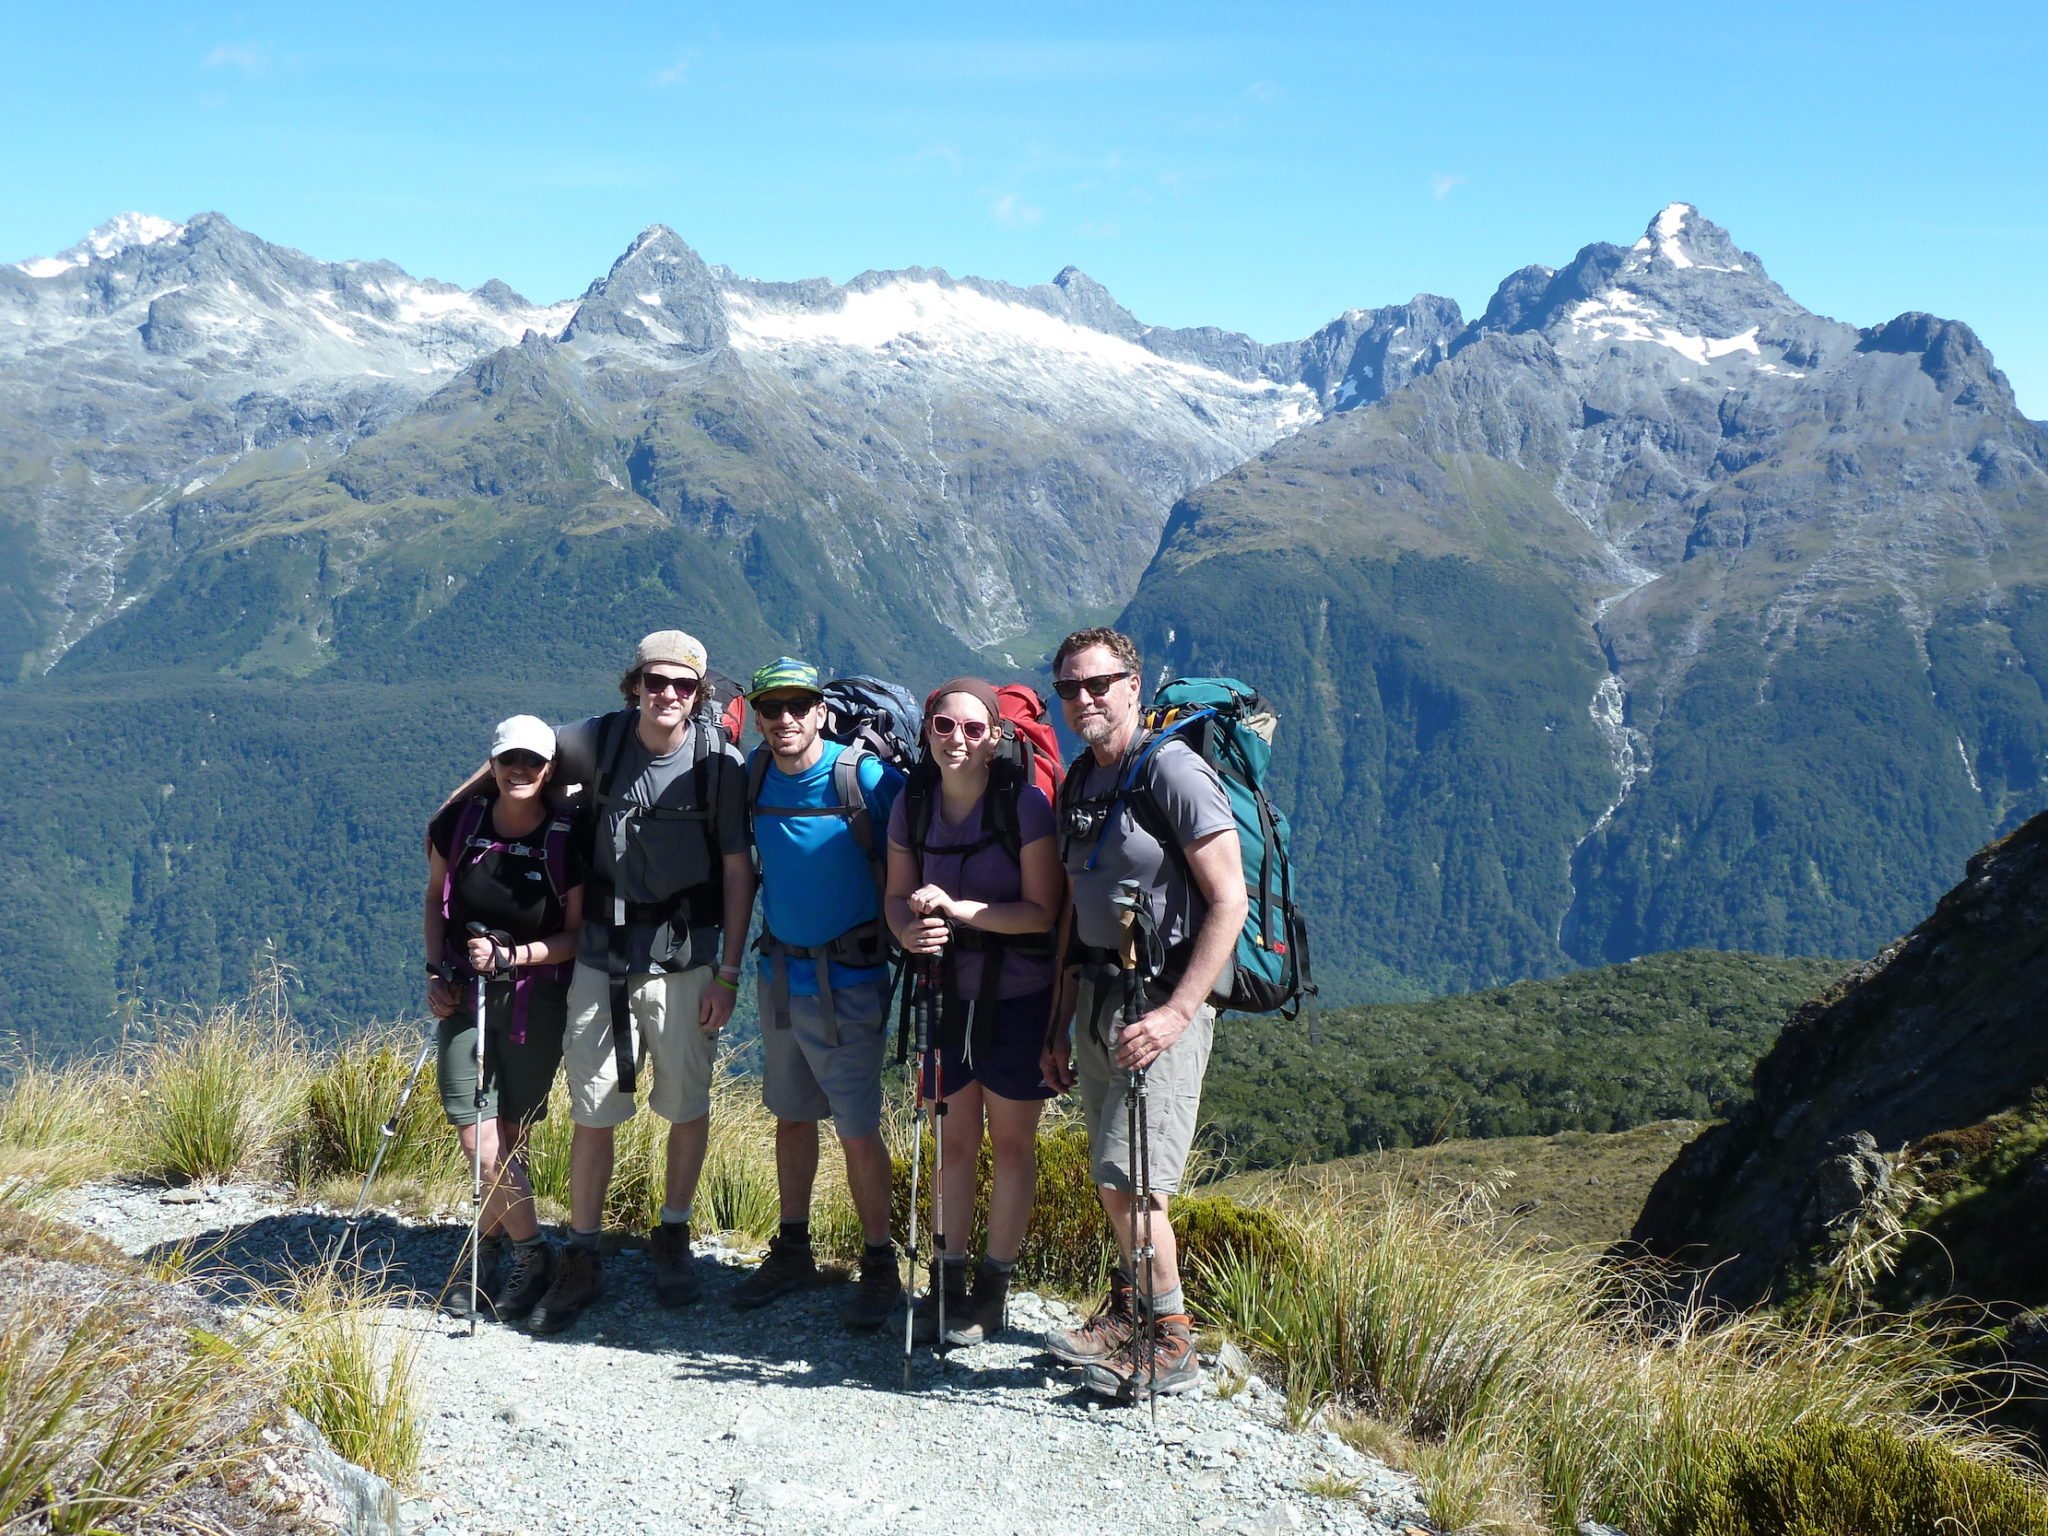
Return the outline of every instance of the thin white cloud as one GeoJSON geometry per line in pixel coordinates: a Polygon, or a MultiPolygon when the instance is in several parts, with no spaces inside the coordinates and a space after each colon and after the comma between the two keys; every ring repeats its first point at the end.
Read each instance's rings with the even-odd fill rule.
{"type": "Polygon", "coordinates": [[[205,57],[201,67],[208,69],[236,69],[248,74],[261,74],[271,66],[271,56],[268,48],[261,44],[252,42],[216,45],[205,57]]]}
{"type": "Polygon", "coordinates": [[[665,88],[672,87],[685,83],[689,77],[697,58],[697,50],[692,48],[683,50],[669,65],[656,71],[652,78],[655,85],[665,88]]]}
{"type": "Polygon", "coordinates": [[[1043,216],[1043,210],[1027,203],[1015,192],[1003,194],[992,206],[991,213],[998,223],[1010,228],[1027,228],[1037,225],[1043,216]]]}
{"type": "Polygon", "coordinates": [[[956,176],[962,173],[964,161],[960,151],[954,146],[943,144],[923,146],[910,157],[909,163],[913,169],[937,169],[956,176]]]}
{"type": "Polygon", "coordinates": [[[1433,181],[1433,196],[1438,201],[1445,201],[1457,187],[1467,184],[1468,178],[1459,175],[1437,174],[1433,181]]]}

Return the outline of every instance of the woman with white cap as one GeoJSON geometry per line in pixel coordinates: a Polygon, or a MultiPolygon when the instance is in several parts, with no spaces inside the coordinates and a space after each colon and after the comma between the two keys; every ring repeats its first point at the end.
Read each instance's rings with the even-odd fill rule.
{"type": "Polygon", "coordinates": [[[568,985],[582,909],[584,869],[568,815],[552,808],[546,795],[558,744],[553,729],[536,717],[520,714],[498,724],[491,745],[489,781],[442,808],[428,828],[429,875],[423,904],[429,1008],[439,1021],[437,1081],[444,1111],[460,1138],[466,1160],[479,1157],[486,1191],[477,1293],[472,1297],[466,1273],[447,1304],[456,1313],[515,1318],[531,1312],[553,1278],[554,1252],[540,1230],[522,1155],[527,1131],[541,1117],[562,1058],[568,985]],[[477,1084],[475,999],[481,985],[488,1022],[482,1091],[477,1084]],[[498,1275],[509,1242],[513,1262],[508,1277],[498,1275]]]}

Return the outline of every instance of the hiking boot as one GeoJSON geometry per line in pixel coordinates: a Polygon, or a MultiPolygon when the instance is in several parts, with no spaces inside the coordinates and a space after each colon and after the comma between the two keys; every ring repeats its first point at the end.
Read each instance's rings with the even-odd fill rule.
{"type": "Polygon", "coordinates": [[[1173,1396],[1199,1388],[1204,1378],[1194,1343],[1191,1319],[1185,1314],[1163,1314],[1156,1321],[1148,1352],[1141,1329],[1115,1354],[1089,1365],[1084,1372],[1084,1385],[1095,1394],[1124,1401],[1142,1401],[1153,1390],[1160,1396],[1173,1396]]]}
{"type": "Polygon", "coordinates": [[[1056,1359],[1065,1364],[1085,1366],[1109,1358],[1128,1343],[1139,1328],[1133,1285],[1120,1275],[1112,1276],[1110,1291],[1091,1316],[1076,1329],[1050,1330],[1043,1336],[1043,1347],[1056,1359]]]}
{"type": "Polygon", "coordinates": [[[913,1306],[912,1338],[918,1344],[933,1344],[939,1341],[939,1300],[943,1291],[945,1317],[949,1338],[957,1323],[965,1318],[969,1302],[964,1264],[933,1263],[928,1288],[913,1306]]]}
{"type": "Polygon", "coordinates": [[[686,1224],[661,1222],[650,1233],[650,1255],[653,1285],[660,1305],[672,1309],[681,1307],[697,1300],[700,1289],[700,1280],[691,1249],[689,1228],[686,1224]]]}
{"type": "Polygon", "coordinates": [[[515,1321],[526,1317],[534,1311],[549,1288],[558,1267],[557,1251],[544,1237],[533,1244],[514,1244],[511,1271],[496,1299],[497,1314],[502,1320],[515,1321]]]}
{"type": "Polygon", "coordinates": [[[529,1326],[532,1332],[543,1335],[558,1333],[573,1325],[584,1309],[599,1299],[603,1291],[602,1260],[596,1251],[571,1245],[563,1252],[548,1288],[530,1315],[529,1326]]]}
{"type": "Polygon", "coordinates": [[[1005,1328],[1007,1302],[1012,1272],[996,1269],[985,1261],[977,1269],[971,1295],[957,1312],[952,1301],[948,1299],[946,1343],[962,1346],[977,1344],[997,1335],[1005,1328]]]}
{"type": "Polygon", "coordinates": [[[842,1310],[842,1321],[849,1330],[864,1332],[878,1328],[901,1309],[905,1300],[898,1270],[896,1253],[893,1245],[883,1251],[863,1250],[855,1294],[842,1310]]]}
{"type": "Polygon", "coordinates": [[[735,1288],[730,1298],[732,1307],[750,1311],[784,1295],[812,1285],[818,1276],[812,1248],[809,1243],[788,1243],[779,1235],[770,1240],[766,1255],[757,1269],[735,1288]]]}
{"type": "Polygon", "coordinates": [[[500,1315],[495,1304],[502,1283],[501,1272],[507,1242],[502,1234],[491,1234],[480,1238],[477,1259],[477,1288],[472,1296],[469,1266],[464,1264],[443,1298],[443,1310],[450,1316],[463,1319],[493,1320],[500,1315]]]}

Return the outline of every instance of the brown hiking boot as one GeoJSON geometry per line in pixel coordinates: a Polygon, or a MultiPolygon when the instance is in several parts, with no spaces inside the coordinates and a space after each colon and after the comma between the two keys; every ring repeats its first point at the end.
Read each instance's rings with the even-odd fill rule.
{"type": "Polygon", "coordinates": [[[736,1309],[751,1310],[786,1294],[814,1284],[818,1274],[812,1248],[809,1243],[786,1243],[780,1235],[771,1239],[762,1263],[732,1291],[729,1303],[736,1309]]]}
{"type": "Polygon", "coordinates": [[[596,1251],[571,1245],[563,1253],[547,1291],[530,1315],[529,1326],[532,1332],[543,1335],[558,1333],[573,1325],[583,1310],[600,1298],[603,1291],[602,1260],[596,1251]]]}
{"type": "Polygon", "coordinates": [[[1002,1332],[1006,1324],[1006,1308],[1012,1272],[998,1269],[983,1261],[974,1277],[973,1290],[964,1307],[957,1311],[949,1298],[947,1313],[946,1343],[962,1346],[977,1344],[1002,1332]]]}
{"type": "Polygon", "coordinates": [[[1089,1318],[1077,1328],[1066,1330],[1050,1330],[1043,1336],[1043,1347],[1061,1363],[1085,1366],[1108,1358],[1124,1346],[1139,1328],[1133,1284],[1119,1275],[1113,1275],[1109,1293],[1089,1318]]]}
{"type": "Polygon", "coordinates": [[[468,1264],[463,1263],[443,1299],[442,1308],[448,1315],[461,1319],[495,1320],[499,1315],[496,1304],[498,1293],[503,1283],[502,1269],[508,1242],[502,1234],[488,1234],[479,1239],[477,1260],[478,1278],[476,1290],[472,1294],[468,1264]]]}
{"type": "Polygon", "coordinates": [[[701,1284],[691,1249],[689,1228],[686,1224],[661,1222],[655,1225],[650,1235],[650,1255],[653,1285],[659,1302],[665,1308],[679,1308],[697,1300],[701,1284]]]}
{"type": "Polygon", "coordinates": [[[931,1267],[928,1289],[913,1306],[912,1338],[915,1343],[932,1344],[939,1341],[939,1300],[943,1291],[945,1318],[948,1334],[965,1318],[969,1307],[969,1297],[964,1263],[946,1264],[935,1262],[931,1267]]]}
{"type": "Polygon", "coordinates": [[[1084,1373],[1084,1386],[1099,1395],[1125,1401],[1141,1401],[1154,1392],[1160,1396],[1173,1396],[1200,1388],[1203,1376],[1194,1342],[1191,1318],[1185,1314],[1163,1314],[1157,1319],[1148,1350],[1142,1330],[1135,1331],[1129,1341],[1113,1355],[1088,1365],[1084,1373]]]}
{"type": "Polygon", "coordinates": [[[842,1309],[842,1321],[848,1329],[858,1332],[871,1331],[881,1326],[893,1315],[899,1315],[905,1299],[899,1275],[897,1254],[893,1246],[881,1251],[867,1250],[862,1254],[856,1288],[853,1296],[842,1309]]]}

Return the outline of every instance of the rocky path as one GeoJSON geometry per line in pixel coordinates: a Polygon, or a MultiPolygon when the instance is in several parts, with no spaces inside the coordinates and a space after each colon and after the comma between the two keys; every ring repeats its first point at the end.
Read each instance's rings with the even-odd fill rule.
{"type": "MultiPolygon", "coordinates": [[[[402,1507],[407,1531],[433,1533],[809,1532],[1023,1536],[1108,1529],[1238,1533],[1427,1531],[1413,1482],[1317,1430],[1290,1431],[1279,1395],[1259,1379],[1212,1369],[1204,1392],[1161,1401],[1156,1438],[1143,1410],[1099,1403],[1034,1345],[1035,1334],[1070,1315],[1064,1305],[1027,1294],[1013,1302],[1008,1335],[940,1360],[920,1350],[905,1390],[901,1332],[851,1336],[837,1322],[845,1286],[835,1281],[746,1315],[725,1304],[751,1260],[715,1245],[701,1302],[674,1314],[654,1306],[644,1253],[630,1246],[606,1258],[607,1296],[569,1333],[546,1341],[505,1326],[464,1327],[422,1308],[392,1308],[390,1320],[416,1343],[428,1439],[419,1479],[402,1507]]],[[[295,1209],[286,1190],[257,1186],[172,1191],[136,1184],[99,1184],[75,1195],[71,1217],[134,1253],[220,1244],[208,1268],[254,1273],[328,1249],[343,1231],[335,1213],[295,1209]]],[[[462,1229],[383,1218],[363,1225],[362,1252],[396,1286],[435,1292],[457,1258],[462,1229]]]]}

